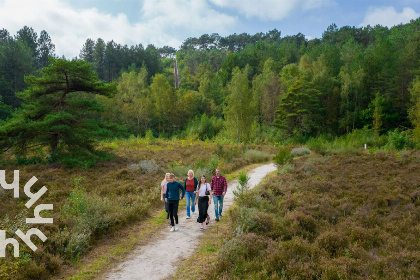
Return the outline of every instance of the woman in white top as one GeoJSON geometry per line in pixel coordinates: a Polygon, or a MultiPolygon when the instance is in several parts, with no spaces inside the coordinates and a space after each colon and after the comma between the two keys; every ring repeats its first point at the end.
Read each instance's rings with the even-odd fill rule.
{"type": "Polygon", "coordinates": [[[201,223],[200,229],[204,231],[204,224],[203,224],[206,220],[206,225],[208,225],[210,220],[210,218],[207,212],[208,208],[211,203],[211,201],[208,197],[213,195],[212,192],[210,184],[206,182],[206,178],[203,174],[200,179],[200,181],[197,188],[198,192],[198,194],[196,197],[194,205],[195,204],[196,205],[198,200],[199,217],[198,215],[197,222],[201,223]]]}

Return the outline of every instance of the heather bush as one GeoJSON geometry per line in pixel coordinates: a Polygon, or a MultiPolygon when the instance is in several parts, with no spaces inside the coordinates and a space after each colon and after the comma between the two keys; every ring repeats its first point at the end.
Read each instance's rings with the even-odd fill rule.
{"type": "MultiPolygon", "coordinates": [[[[418,152],[390,153],[378,152],[373,154],[365,153],[358,153],[347,156],[337,153],[324,157],[313,155],[309,157],[299,157],[294,160],[294,172],[277,174],[257,188],[243,194],[232,208],[230,224],[231,232],[236,232],[236,237],[228,241],[229,251],[239,254],[226,260],[222,259],[223,245],[219,253],[219,258],[223,260],[223,264],[216,263],[214,279],[220,276],[233,279],[245,279],[249,276],[265,279],[419,279],[420,245],[418,238],[420,215],[420,194],[418,190],[420,179],[417,173],[420,163],[418,152]],[[268,244],[256,253],[254,260],[249,257],[250,251],[240,245],[241,236],[252,234],[257,236],[258,244],[268,244]]],[[[353,144],[361,140],[353,134],[354,139],[349,137],[353,144]]]]}
{"type": "Polygon", "coordinates": [[[278,173],[281,174],[290,173],[294,171],[295,169],[294,165],[291,163],[288,163],[284,164],[278,167],[278,173]]]}
{"type": "Polygon", "coordinates": [[[153,160],[143,160],[138,163],[134,163],[127,166],[128,169],[133,170],[138,170],[143,173],[156,173],[160,170],[160,166],[153,160]]]}
{"type": "Polygon", "coordinates": [[[312,153],[311,152],[308,148],[304,147],[301,147],[297,148],[293,148],[290,153],[293,157],[298,156],[308,155],[312,153]]]}
{"type": "Polygon", "coordinates": [[[270,155],[267,153],[262,151],[251,149],[250,150],[246,150],[244,154],[244,158],[248,161],[252,163],[258,163],[267,161],[270,159],[270,155]]]}

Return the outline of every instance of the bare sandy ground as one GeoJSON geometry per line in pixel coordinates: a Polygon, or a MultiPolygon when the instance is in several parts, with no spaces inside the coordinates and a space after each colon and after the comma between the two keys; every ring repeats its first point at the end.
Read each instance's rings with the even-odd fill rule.
{"type": "MultiPolygon", "coordinates": [[[[206,231],[201,231],[199,222],[197,224],[198,208],[191,218],[186,220],[186,210],[179,210],[179,230],[174,232],[170,232],[170,226],[164,227],[160,238],[150,244],[136,248],[129,257],[106,275],[101,277],[101,279],[121,279],[125,280],[144,279],[152,280],[155,279],[164,279],[173,274],[176,270],[176,261],[188,259],[198,247],[199,243],[199,239],[206,231]]],[[[259,184],[266,175],[276,169],[275,164],[267,164],[256,168],[249,172],[250,179],[249,181],[250,189],[259,184]]],[[[223,213],[232,205],[234,199],[233,190],[237,185],[237,181],[233,181],[228,183],[228,190],[224,200],[223,213]]],[[[216,223],[214,219],[215,215],[212,201],[208,212],[211,218],[209,227],[216,223]]]]}

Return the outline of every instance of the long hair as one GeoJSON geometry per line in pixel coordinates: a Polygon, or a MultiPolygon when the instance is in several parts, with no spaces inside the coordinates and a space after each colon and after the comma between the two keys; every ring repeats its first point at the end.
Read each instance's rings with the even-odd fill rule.
{"type": "Polygon", "coordinates": [[[207,183],[205,175],[201,175],[200,179],[198,183],[198,188],[200,188],[203,183],[202,184],[201,179],[203,176],[205,180],[204,184],[206,184],[207,183]]]}
{"type": "Polygon", "coordinates": [[[168,182],[166,178],[170,176],[171,173],[167,173],[166,172],[165,177],[162,181],[161,184],[167,183],[168,182]]]}

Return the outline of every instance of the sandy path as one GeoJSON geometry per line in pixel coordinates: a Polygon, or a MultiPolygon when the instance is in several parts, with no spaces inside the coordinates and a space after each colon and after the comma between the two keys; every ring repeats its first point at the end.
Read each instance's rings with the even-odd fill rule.
{"type": "MultiPolygon", "coordinates": [[[[186,215],[186,210],[179,210],[179,230],[175,232],[170,232],[170,226],[164,227],[164,231],[159,239],[147,245],[136,248],[126,260],[120,264],[102,279],[121,279],[125,280],[134,279],[163,279],[173,274],[176,270],[175,264],[177,260],[187,259],[191,256],[198,246],[198,242],[201,235],[206,233],[199,229],[200,224],[196,222],[198,210],[196,208],[196,212],[191,219],[185,219],[186,215]]],[[[266,175],[276,169],[275,164],[267,164],[256,168],[249,172],[250,179],[249,182],[251,188],[259,184],[266,175]]],[[[237,181],[233,181],[228,184],[228,190],[224,200],[223,213],[232,205],[234,197],[233,190],[237,185],[237,181]]],[[[211,218],[209,227],[215,223],[213,201],[209,208],[209,214],[211,218]]]]}

